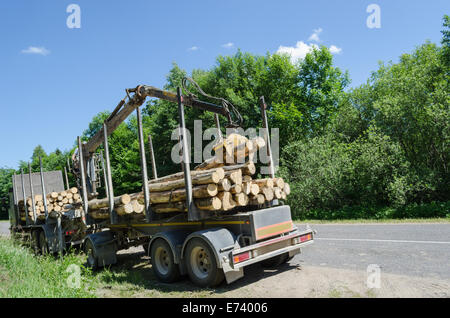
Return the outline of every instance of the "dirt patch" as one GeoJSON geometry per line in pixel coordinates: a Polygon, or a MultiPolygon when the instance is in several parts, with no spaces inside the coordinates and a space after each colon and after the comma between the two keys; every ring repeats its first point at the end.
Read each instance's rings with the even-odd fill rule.
{"type": "Polygon", "coordinates": [[[187,278],[174,284],[162,284],[154,276],[149,263],[149,258],[144,255],[143,249],[139,247],[120,252],[118,256],[118,265],[110,268],[106,273],[99,273],[99,277],[104,282],[96,294],[100,297],[230,297],[240,298],[247,297],[258,298],[262,297],[275,298],[322,297],[450,297],[450,281],[431,278],[423,278],[381,273],[380,288],[368,289],[367,284],[367,273],[363,271],[299,265],[294,262],[280,266],[275,270],[264,269],[257,264],[245,268],[245,277],[229,285],[223,284],[215,289],[201,289],[192,284],[187,278]]]}

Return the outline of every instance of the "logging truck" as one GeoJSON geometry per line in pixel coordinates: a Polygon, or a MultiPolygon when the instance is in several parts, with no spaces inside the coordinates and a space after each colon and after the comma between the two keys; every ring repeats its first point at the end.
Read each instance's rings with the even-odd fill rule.
{"type": "MultiPolygon", "coordinates": [[[[126,94],[96,134],[86,142],[77,139],[78,147],[69,166],[76,179],[80,199],[56,214],[49,213],[47,202],[43,200],[44,217],[40,220],[33,208],[21,218],[19,200],[27,204],[25,189],[20,197],[15,186],[11,211],[15,215],[13,227],[16,232],[36,233],[28,235],[38,250],[58,251],[69,244],[81,245],[87,255],[87,264],[94,269],[117,263],[116,252],[135,246],[143,246],[145,252],[150,258],[154,274],[161,282],[172,283],[186,274],[197,286],[210,287],[218,285],[225,279],[228,284],[244,276],[243,267],[256,263],[266,266],[275,267],[288,261],[306,245],[313,243],[315,232],[308,227],[301,231],[293,224],[290,207],[283,203],[290,191],[289,185],[275,176],[266,115],[266,104],[262,96],[259,101],[263,126],[266,132],[264,136],[250,140],[236,133],[226,136],[221,136],[219,114],[227,119],[227,127],[235,128],[242,125],[242,118],[234,106],[226,100],[207,95],[191,79],[186,78],[175,93],[144,85],[126,90],[126,94]],[[151,137],[147,136],[152,170],[152,179],[148,178],[145,144],[140,107],[148,97],[162,99],[178,105],[181,172],[166,176],[158,177],[151,137]],[[132,112],[136,112],[141,168],[142,192],[114,196],[114,191],[109,154],[108,137],[132,112]],[[215,148],[215,155],[196,167],[191,167],[185,124],[184,111],[185,106],[213,112],[219,136],[215,148]],[[256,167],[253,161],[253,154],[258,150],[267,152],[269,159],[268,167],[270,172],[268,178],[255,178],[256,167]],[[202,100],[187,90],[187,81],[208,99],[220,100],[218,104],[202,100]],[[104,188],[105,198],[99,198],[98,189],[104,188]],[[40,223],[49,229],[34,229],[40,223]]],[[[44,186],[62,198],[61,192],[71,192],[67,184],[65,189],[60,185],[52,188],[43,181],[44,186]]],[[[49,175],[41,172],[41,179],[50,179],[49,175]]],[[[45,198],[50,196],[43,189],[40,193],[45,198]]],[[[24,187],[23,172],[21,180],[24,187]]]]}

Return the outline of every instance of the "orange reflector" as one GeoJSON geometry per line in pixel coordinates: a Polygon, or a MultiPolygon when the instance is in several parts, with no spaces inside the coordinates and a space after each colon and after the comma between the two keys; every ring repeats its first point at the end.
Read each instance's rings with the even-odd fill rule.
{"type": "Polygon", "coordinates": [[[303,242],[307,241],[312,239],[311,234],[306,234],[308,235],[304,235],[300,237],[300,241],[303,242]]]}
{"type": "Polygon", "coordinates": [[[241,262],[248,260],[250,257],[250,253],[248,252],[247,252],[240,254],[236,255],[233,257],[233,261],[235,264],[241,262]]]}

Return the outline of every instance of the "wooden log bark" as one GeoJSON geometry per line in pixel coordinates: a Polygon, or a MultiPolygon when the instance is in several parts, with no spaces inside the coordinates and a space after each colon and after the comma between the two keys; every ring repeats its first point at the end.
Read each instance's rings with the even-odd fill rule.
{"type": "MultiPolygon", "coordinates": [[[[175,202],[182,201],[186,199],[186,189],[176,189],[178,190],[171,191],[155,192],[150,194],[150,203],[153,204],[175,202]]],[[[214,197],[218,192],[218,186],[215,184],[210,184],[206,185],[201,185],[193,187],[193,198],[203,198],[214,197]]],[[[133,199],[137,199],[142,205],[144,201],[144,196],[142,192],[130,196],[133,199]]]]}
{"type": "MultiPolygon", "coordinates": [[[[156,204],[152,205],[151,209],[157,213],[187,212],[186,203],[184,202],[172,202],[170,203],[166,203],[156,204]]],[[[197,207],[202,210],[213,211],[219,211],[222,207],[222,201],[217,197],[210,197],[212,198],[196,199],[195,198],[194,202],[197,207]]]]}
{"type": "MultiPolygon", "coordinates": [[[[149,188],[150,192],[159,192],[164,191],[181,188],[185,188],[185,181],[184,177],[179,179],[149,184],[149,188]]],[[[191,177],[192,183],[193,185],[216,184],[220,182],[224,178],[221,178],[221,174],[216,172],[217,171],[214,171],[203,174],[198,174],[191,177]]]]}
{"type": "MultiPolygon", "coordinates": [[[[167,176],[161,177],[157,179],[149,180],[149,184],[159,183],[164,182],[176,180],[180,179],[184,179],[184,173],[182,172],[177,172],[179,173],[172,174],[167,176]]],[[[219,167],[220,168],[215,168],[208,170],[195,171],[195,170],[191,171],[191,178],[196,177],[194,176],[201,175],[211,173],[216,173],[219,177],[219,179],[223,179],[225,176],[224,170],[223,169],[219,167]]]]}
{"type": "MultiPolygon", "coordinates": [[[[108,197],[103,199],[96,199],[88,201],[88,206],[89,210],[95,210],[109,206],[109,201],[108,197]]],[[[119,196],[114,198],[114,205],[116,206],[120,206],[128,204],[131,200],[131,197],[127,194],[123,194],[125,195],[119,196]]]]}

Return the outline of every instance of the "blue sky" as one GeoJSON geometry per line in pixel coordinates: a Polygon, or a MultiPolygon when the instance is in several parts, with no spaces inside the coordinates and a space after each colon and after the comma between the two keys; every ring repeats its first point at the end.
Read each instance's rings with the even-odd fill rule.
{"type": "Polygon", "coordinates": [[[1,94],[0,139],[0,167],[17,167],[19,160],[29,160],[35,146],[41,144],[47,152],[69,149],[97,112],[113,109],[124,95],[124,89],[143,84],[162,87],[173,62],[190,72],[194,68],[208,69],[214,65],[217,56],[234,54],[238,48],[256,54],[274,53],[280,50],[300,55],[313,44],[334,46],[335,65],[349,72],[353,87],[364,83],[373,71],[377,69],[378,61],[397,61],[400,54],[409,52],[427,40],[437,43],[441,40],[442,16],[450,13],[450,0],[418,1],[355,0],[339,1],[283,1],[242,1],[160,1],[48,0],[5,0],[0,2],[0,90],[1,94]],[[367,16],[366,8],[371,4],[378,4],[381,10],[381,29],[371,29],[366,26],[367,16]],[[81,12],[81,28],[69,29],[65,23],[69,14],[66,9],[71,3],[79,5],[81,12]]]}

